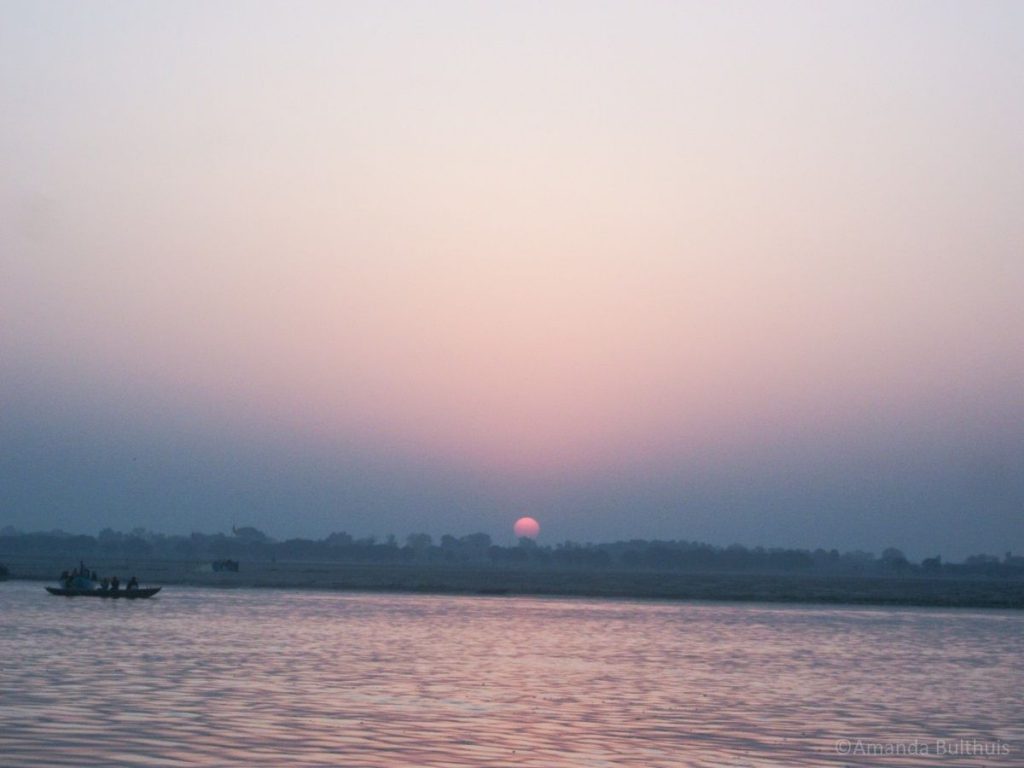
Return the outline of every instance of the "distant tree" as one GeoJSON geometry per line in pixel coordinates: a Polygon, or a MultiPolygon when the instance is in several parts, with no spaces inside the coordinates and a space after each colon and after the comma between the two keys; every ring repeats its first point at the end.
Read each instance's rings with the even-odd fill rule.
{"type": "Polygon", "coordinates": [[[417,552],[426,550],[431,547],[433,542],[431,535],[424,533],[412,533],[407,536],[406,541],[408,547],[417,552]]]}
{"type": "Polygon", "coordinates": [[[977,554],[966,557],[965,563],[969,565],[981,565],[998,564],[1000,561],[997,556],[985,554],[977,554]]]}
{"type": "Polygon", "coordinates": [[[893,570],[900,571],[906,570],[909,566],[909,562],[903,552],[897,548],[893,547],[888,547],[882,552],[881,559],[884,566],[893,570]]]}
{"type": "Polygon", "coordinates": [[[229,557],[232,552],[232,548],[228,538],[222,532],[211,536],[205,537],[205,548],[208,554],[212,554],[216,559],[223,559],[229,557]]]}
{"type": "Polygon", "coordinates": [[[331,547],[342,548],[347,548],[352,546],[354,541],[353,537],[349,534],[345,532],[333,532],[327,536],[325,543],[331,547]]]}
{"type": "Polygon", "coordinates": [[[108,527],[100,531],[98,535],[98,541],[101,547],[108,549],[115,549],[125,538],[123,534],[108,527]]]}
{"type": "Polygon", "coordinates": [[[487,550],[492,544],[491,538],[487,533],[477,532],[462,537],[461,542],[470,548],[477,550],[487,550]]]}
{"type": "Polygon", "coordinates": [[[176,538],[172,546],[172,550],[175,555],[182,557],[190,557],[198,555],[193,545],[193,540],[190,538],[181,537],[176,538]]]}
{"type": "Polygon", "coordinates": [[[151,544],[143,538],[134,535],[125,539],[121,546],[121,550],[126,556],[133,557],[144,557],[152,554],[153,548],[151,544]]]}
{"type": "Polygon", "coordinates": [[[1004,569],[1003,564],[997,556],[985,554],[976,554],[966,558],[962,567],[966,572],[990,575],[998,575],[1002,573],[1004,569]]]}
{"type": "Polygon", "coordinates": [[[281,558],[295,560],[314,559],[321,554],[325,545],[321,542],[314,541],[309,539],[299,538],[295,538],[286,540],[275,545],[274,550],[281,558]]]}

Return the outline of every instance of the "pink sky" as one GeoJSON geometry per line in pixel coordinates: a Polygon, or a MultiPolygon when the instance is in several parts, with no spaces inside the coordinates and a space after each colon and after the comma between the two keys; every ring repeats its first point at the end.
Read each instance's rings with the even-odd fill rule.
{"type": "Polygon", "coordinates": [[[7,2],[0,27],[1,162],[0,369],[17,388],[50,387],[120,403],[135,418],[198,418],[216,412],[232,435],[278,435],[313,446],[351,440],[523,485],[702,464],[784,443],[813,456],[816,446],[903,439],[984,441],[1024,424],[1024,216],[1024,62],[1021,7],[1012,3],[560,4],[179,4],[82,6],[7,2]]]}

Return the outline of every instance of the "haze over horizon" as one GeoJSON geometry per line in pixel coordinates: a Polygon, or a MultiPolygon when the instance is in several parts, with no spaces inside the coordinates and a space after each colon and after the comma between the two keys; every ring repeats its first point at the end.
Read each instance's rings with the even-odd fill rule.
{"type": "Polygon", "coordinates": [[[251,524],[277,537],[486,531],[501,542],[521,514],[538,518],[544,542],[669,538],[783,547],[900,548],[913,558],[1024,550],[1024,5],[1017,3],[320,3],[69,3],[4,1],[0,6],[0,499],[0,527],[84,531],[141,526],[170,534],[251,524]]]}

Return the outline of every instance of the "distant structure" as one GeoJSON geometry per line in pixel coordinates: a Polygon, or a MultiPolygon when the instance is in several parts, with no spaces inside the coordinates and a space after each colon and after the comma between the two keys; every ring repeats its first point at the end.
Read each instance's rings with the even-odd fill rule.
{"type": "Polygon", "coordinates": [[[232,524],[232,532],[235,537],[246,542],[258,542],[260,543],[272,541],[268,535],[252,526],[237,527],[232,524]]]}

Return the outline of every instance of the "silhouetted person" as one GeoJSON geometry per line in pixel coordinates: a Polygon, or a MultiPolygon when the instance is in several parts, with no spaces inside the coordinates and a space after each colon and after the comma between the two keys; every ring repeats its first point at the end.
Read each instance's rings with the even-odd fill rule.
{"type": "Polygon", "coordinates": [[[130,579],[128,583],[126,588],[129,590],[133,590],[138,588],[138,582],[134,574],[130,579]]]}
{"type": "Polygon", "coordinates": [[[114,592],[119,591],[120,582],[118,577],[114,576],[111,581],[111,587],[114,592]]]}

